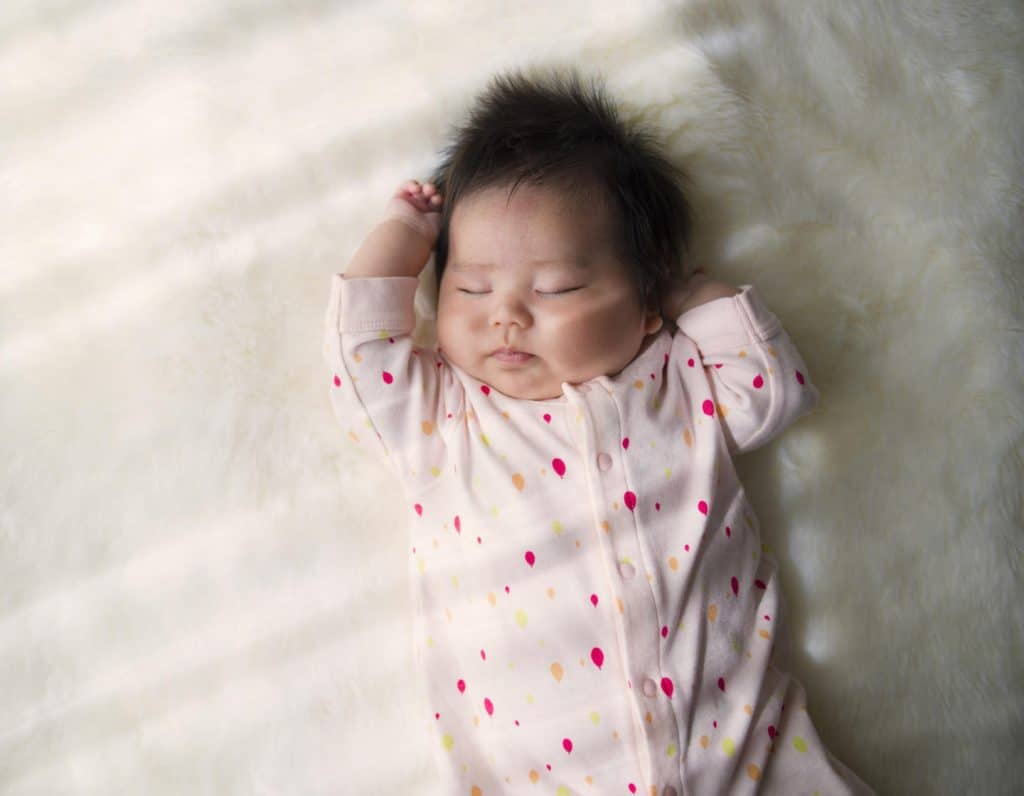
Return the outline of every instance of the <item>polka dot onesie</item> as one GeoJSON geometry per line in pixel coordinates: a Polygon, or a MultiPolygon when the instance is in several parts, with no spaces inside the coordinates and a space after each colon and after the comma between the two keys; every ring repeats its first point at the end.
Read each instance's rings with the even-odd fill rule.
{"type": "Polygon", "coordinates": [[[760,544],[758,526],[730,457],[766,444],[814,406],[818,397],[802,358],[753,285],[685,312],[620,373],[562,387],[563,395],[547,400],[514,399],[467,374],[438,352],[413,345],[415,277],[346,277],[332,274],[324,346],[333,411],[350,440],[384,462],[399,477],[409,515],[409,559],[422,716],[446,794],[496,796],[507,794],[682,796],[686,794],[860,794],[873,792],[823,746],[806,710],[804,689],[778,666],[779,598],[775,563],[760,544]]]}

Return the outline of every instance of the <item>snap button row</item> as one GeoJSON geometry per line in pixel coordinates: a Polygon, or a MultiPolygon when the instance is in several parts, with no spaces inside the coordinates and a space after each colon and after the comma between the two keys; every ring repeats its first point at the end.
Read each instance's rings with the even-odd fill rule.
{"type": "Polygon", "coordinates": [[[621,562],[618,568],[621,576],[625,579],[631,579],[635,574],[635,569],[633,565],[627,562],[621,562]]]}
{"type": "Polygon", "coordinates": [[[599,468],[604,471],[608,470],[612,466],[612,461],[611,456],[604,452],[598,454],[597,460],[599,468]]]}

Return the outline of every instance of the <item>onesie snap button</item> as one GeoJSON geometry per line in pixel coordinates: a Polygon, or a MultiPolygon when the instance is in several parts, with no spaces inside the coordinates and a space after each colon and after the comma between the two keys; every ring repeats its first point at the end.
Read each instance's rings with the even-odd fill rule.
{"type": "Polygon", "coordinates": [[[677,792],[675,787],[669,785],[664,788],[662,792],[663,796],[677,796],[677,792]]]}
{"type": "Polygon", "coordinates": [[[648,678],[643,681],[642,688],[644,694],[649,697],[655,697],[657,693],[657,686],[653,680],[648,678]]]}
{"type": "Polygon", "coordinates": [[[635,569],[632,564],[625,562],[619,563],[619,571],[621,576],[625,579],[631,579],[635,574],[635,569]]]}
{"type": "Polygon", "coordinates": [[[607,453],[601,452],[597,458],[599,468],[604,471],[608,470],[611,466],[612,462],[611,457],[607,453]]]}

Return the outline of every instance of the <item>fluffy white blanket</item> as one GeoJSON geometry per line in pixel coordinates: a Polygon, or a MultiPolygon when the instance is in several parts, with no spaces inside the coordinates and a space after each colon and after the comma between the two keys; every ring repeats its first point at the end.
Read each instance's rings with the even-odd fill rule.
{"type": "MultiPolygon", "coordinates": [[[[0,7],[0,475],[0,790],[7,794],[430,794],[430,752],[410,729],[414,698],[406,573],[406,515],[391,475],[353,446],[332,417],[320,341],[330,273],[341,271],[399,179],[427,175],[449,126],[496,70],[528,64],[571,64],[602,75],[629,115],[655,124],[694,179],[701,261],[721,280],[755,283],[796,341],[822,393],[820,408],[774,444],[737,461],[769,543],[779,559],[793,636],[792,670],[808,688],[810,710],[828,746],[882,794],[1012,794],[1024,789],[1021,563],[1024,408],[1024,113],[1024,9],[1016,0],[795,1],[773,0],[418,2],[135,0],[105,3],[24,0],[0,7]]],[[[430,340],[431,286],[424,277],[418,335],[430,340]]]]}

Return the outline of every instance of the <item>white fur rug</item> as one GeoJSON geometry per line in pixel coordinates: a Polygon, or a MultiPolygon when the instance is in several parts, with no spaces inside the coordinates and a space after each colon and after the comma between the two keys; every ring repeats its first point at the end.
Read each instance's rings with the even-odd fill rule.
{"type": "MultiPolygon", "coordinates": [[[[496,70],[527,64],[572,64],[603,75],[630,115],[657,125],[696,183],[700,257],[714,277],[757,284],[798,345],[823,396],[819,408],[775,443],[737,461],[781,573],[793,635],[792,670],[807,687],[811,715],[832,751],[882,794],[1010,794],[1024,791],[1024,590],[1021,583],[1024,497],[1024,7],[1014,0],[582,2],[422,2],[21,0],[0,5],[0,709],[0,792],[15,794],[431,794],[430,754],[415,733],[404,513],[392,476],[352,444],[332,416],[320,343],[331,272],[341,271],[400,179],[427,176],[447,129],[496,70]]],[[[430,279],[423,278],[421,338],[432,339],[430,279]]]]}

